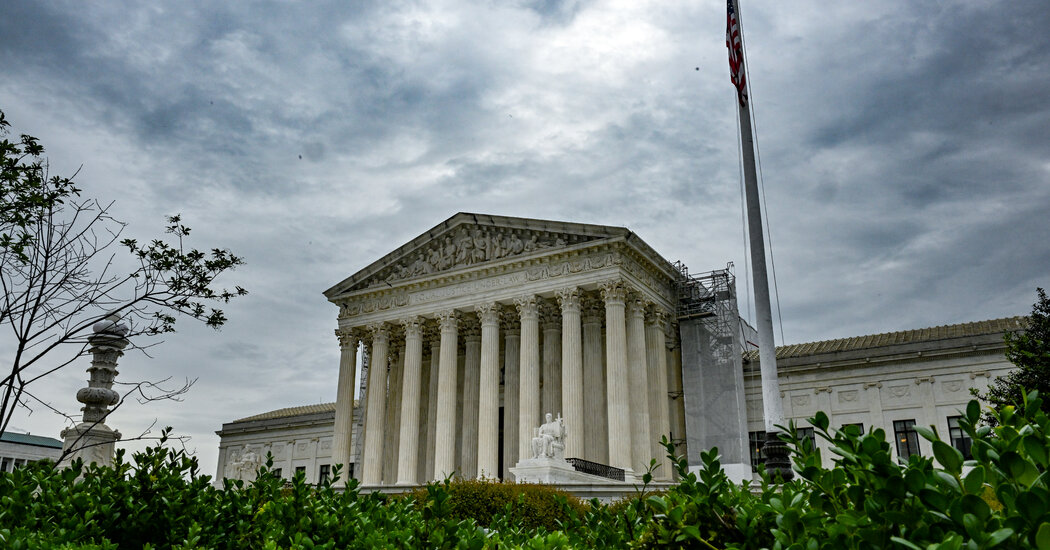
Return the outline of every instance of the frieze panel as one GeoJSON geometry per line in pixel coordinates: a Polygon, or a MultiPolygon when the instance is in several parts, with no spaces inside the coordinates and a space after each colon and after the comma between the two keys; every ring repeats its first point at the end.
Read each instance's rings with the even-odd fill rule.
{"type": "Polygon", "coordinates": [[[372,277],[354,287],[359,289],[377,287],[390,283],[464,267],[531,253],[538,250],[568,246],[596,239],[598,237],[579,235],[473,225],[459,226],[453,233],[437,239],[378,272],[372,277]]]}
{"type": "Polygon", "coordinates": [[[858,390],[845,390],[838,392],[838,399],[839,403],[850,403],[858,401],[858,390]]]}
{"type": "Polygon", "coordinates": [[[609,251],[550,261],[539,260],[536,264],[526,267],[522,270],[449,285],[412,291],[401,289],[376,296],[371,294],[349,299],[341,304],[340,317],[345,318],[406,306],[441,301],[463,296],[477,294],[492,290],[515,287],[530,282],[545,280],[613,267],[621,267],[632,274],[647,287],[669,301],[674,301],[669,286],[662,283],[639,264],[619,253],[609,251]]]}
{"type": "Polygon", "coordinates": [[[402,307],[409,304],[409,296],[403,291],[392,294],[366,297],[351,300],[343,303],[340,308],[340,317],[347,317],[385,310],[397,307],[402,307]]]}
{"type": "Polygon", "coordinates": [[[520,285],[528,280],[524,272],[516,272],[489,278],[461,283],[439,288],[414,292],[408,298],[405,305],[410,304],[417,304],[448,299],[460,296],[474,294],[489,290],[520,285]]]}
{"type": "Polygon", "coordinates": [[[674,303],[675,298],[668,284],[662,280],[654,276],[649,269],[647,269],[635,260],[625,258],[622,262],[624,270],[634,276],[649,288],[668,300],[674,303]]]}

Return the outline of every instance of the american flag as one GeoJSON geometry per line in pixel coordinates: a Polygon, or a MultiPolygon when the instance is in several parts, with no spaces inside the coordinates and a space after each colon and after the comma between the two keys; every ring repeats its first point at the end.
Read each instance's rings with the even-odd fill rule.
{"type": "Polygon", "coordinates": [[[727,0],[727,23],[726,44],[729,51],[729,63],[731,71],[731,80],[737,89],[739,101],[742,106],[746,106],[748,100],[740,26],[735,7],[735,0],[727,0]]]}

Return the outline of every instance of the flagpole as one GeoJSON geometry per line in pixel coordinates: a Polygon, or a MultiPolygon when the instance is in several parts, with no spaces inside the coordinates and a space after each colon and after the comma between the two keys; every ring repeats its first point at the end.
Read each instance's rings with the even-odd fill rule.
{"type": "Polygon", "coordinates": [[[766,436],[762,452],[767,473],[774,477],[779,476],[786,481],[794,478],[788,457],[790,449],[778,438],[785,420],[779,386],[768,277],[766,263],[761,207],[758,190],[754,143],[749,105],[749,92],[744,74],[742,46],[742,31],[737,0],[728,0],[729,14],[727,41],[731,54],[731,68],[734,72],[734,81],[738,87],[738,113],[740,126],[744,176],[745,195],[753,284],[755,291],[756,327],[758,338],[764,421],[766,436]],[[738,65],[734,66],[732,62],[734,51],[737,47],[738,65]],[[734,13],[737,37],[733,33],[734,13]]]}

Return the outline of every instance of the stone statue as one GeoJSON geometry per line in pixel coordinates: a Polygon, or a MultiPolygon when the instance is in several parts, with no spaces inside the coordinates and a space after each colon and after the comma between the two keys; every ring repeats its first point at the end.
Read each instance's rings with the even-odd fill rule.
{"type": "Polygon", "coordinates": [[[251,446],[247,446],[239,459],[232,462],[230,469],[231,471],[227,473],[226,477],[233,479],[238,479],[246,482],[254,480],[257,472],[262,463],[261,457],[252,450],[251,446]]]}
{"type": "Polygon", "coordinates": [[[552,413],[546,413],[545,417],[546,422],[539,427],[537,431],[537,437],[533,438],[532,443],[534,458],[544,458],[564,460],[564,438],[567,432],[562,417],[559,415],[557,419],[552,419],[552,413]]]}

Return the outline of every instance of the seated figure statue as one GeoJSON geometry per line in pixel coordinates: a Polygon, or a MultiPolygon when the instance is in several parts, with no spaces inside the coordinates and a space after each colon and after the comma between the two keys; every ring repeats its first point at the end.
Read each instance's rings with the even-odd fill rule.
{"type": "Polygon", "coordinates": [[[564,459],[564,439],[566,432],[563,420],[560,415],[556,420],[552,418],[552,414],[548,412],[545,416],[546,422],[539,427],[537,431],[537,436],[532,439],[533,458],[564,459]]]}

